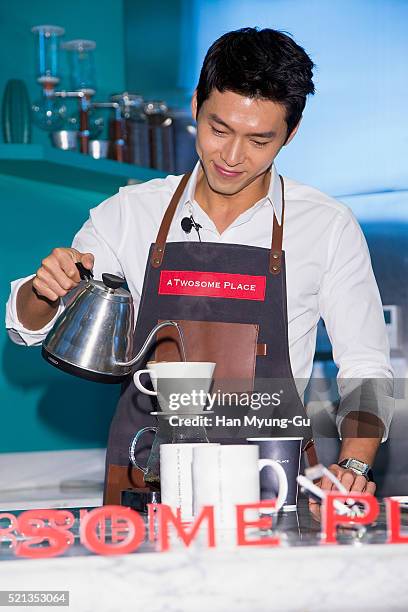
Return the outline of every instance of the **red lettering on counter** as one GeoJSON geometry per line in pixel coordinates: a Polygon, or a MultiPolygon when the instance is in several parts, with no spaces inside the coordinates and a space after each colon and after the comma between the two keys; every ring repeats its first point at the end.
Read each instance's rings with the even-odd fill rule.
{"type": "Polygon", "coordinates": [[[207,521],[207,547],[215,547],[215,537],[214,510],[213,506],[203,506],[198,516],[194,519],[192,523],[183,523],[181,517],[180,511],[178,508],[175,515],[169,506],[162,504],[157,506],[158,516],[158,539],[162,551],[167,551],[170,549],[169,530],[169,524],[172,524],[176,529],[177,534],[187,547],[189,546],[196,536],[202,523],[207,521]]]}
{"type": "Polygon", "coordinates": [[[260,276],[247,275],[211,272],[187,271],[164,270],[161,271],[158,292],[161,295],[183,295],[199,297],[226,298],[249,300],[264,301],[265,297],[266,283],[266,276],[260,276]]]}
{"type": "Polygon", "coordinates": [[[401,534],[401,519],[400,504],[398,500],[390,498],[385,498],[386,511],[387,523],[387,543],[398,544],[408,544],[408,536],[401,534]]]}
{"type": "Polygon", "coordinates": [[[254,527],[259,530],[267,530],[272,528],[272,516],[264,516],[254,521],[249,521],[245,519],[245,509],[254,509],[259,510],[263,508],[270,510],[275,508],[276,500],[266,500],[256,503],[236,505],[237,529],[237,544],[240,546],[278,546],[280,543],[280,537],[264,537],[248,539],[246,533],[246,528],[250,527],[254,527]]]}
{"type": "Polygon", "coordinates": [[[337,544],[336,533],[336,527],[340,525],[355,524],[369,524],[375,521],[379,513],[379,505],[377,500],[373,495],[366,493],[356,493],[355,491],[345,494],[331,492],[327,492],[322,505],[322,544],[337,544]],[[365,507],[366,513],[362,516],[351,516],[339,514],[336,510],[335,501],[337,500],[344,502],[350,498],[357,502],[361,502],[365,507]]]}
{"type": "Polygon", "coordinates": [[[66,510],[42,509],[35,509],[22,512],[17,519],[18,529],[21,535],[28,539],[27,541],[19,542],[15,551],[17,556],[32,558],[45,558],[57,556],[63,554],[69,547],[73,545],[75,539],[70,529],[74,523],[74,515],[70,512],[66,510]],[[37,546],[42,543],[48,541],[48,546],[44,547],[37,546]]]}
{"type": "Polygon", "coordinates": [[[132,552],[137,549],[144,540],[145,534],[145,529],[144,522],[138,513],[130,508],[117,505],[111,505],[97,508],[87,513],[82,520],[81,527],[81,540],[88,549],[98,554],[109,555],[127,554],[132,552]],[[111,527],[111,543],[105,541],[106,533],[106,520],[110,521],[111,527]]]}
{"type": "MultiPolygon", "coordinates": [[[[70,530],[75,521],[74,515],[67,510],[45,509],[23,511],[17,518],[13,513],[0,512],[0,544],[6,541],[6,554],[12,549],[17,556],[35,558],[54,557],[63,554],[74,544],[75,536],[70,530]]],[[[103,506],[89,511],[80,510],[80,529],[81,543],[92,552],[104,555],[128,554],[133,552],[144,542],[146,531],[143,518],[133,509],[121,506],[103,506]],[[107,534],[107,524],[111,533],[107,534]]],[[[168,551],[171,547],[170,530],[174,530],[186,547],[190,546],[200,531],[206,530],[206,545],[213,548],[216,544],[216,534],[214,520],[214,507],[205,505],[191,522],[182,522],[179,508],[174,512],[170,507],[161,504],[149,504],[149,540],[157,543],[157,551],[168,551]]],[[[322,505],[322,544],[337,544],[337,527],[358,524],[373,524],[379,513],[379,503],[373,495],[355,492],[344,494],[329,492],[322,505]],[[363,503],[366,513],[362,516],[349,516],[340,514],[334,501],[351,499],[363,503]]],[[[271,516],[262,516],[254,520],[247,520],[244,515],[247,509],[273,508],[275,500],[265,500],[260,502],[236,505],[237,518],[236,533],[238,546],[277,546],[281,544],[280,537],[266,537],[260,531],[272,528],[271,516]],[[258,530],[249,537],[245,531],[252,526],[258,530]]],[[[388,543],[408,544],[408,536],[401,532],[400,503],[397,498],[385,498],[387,513],[388,543]]]]}

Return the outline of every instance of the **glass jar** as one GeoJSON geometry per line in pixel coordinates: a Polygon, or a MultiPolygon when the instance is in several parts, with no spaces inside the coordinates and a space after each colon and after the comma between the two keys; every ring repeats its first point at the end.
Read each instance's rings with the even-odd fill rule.
{"type": "Polygon", "coordinates": [[[58,71],[58,54],[59,39],[65,32],[64,28],[54,25],[40,25],[32,27],[31,31],[36,35],[37,76],[38,83],[48,83],[55,84],[59,82],[60,78],[58,71]]]}
{"type": "Polygon", "coordinates": [[[82,39],[75,39],[61,44],[62,48],[68,51],[68,59],[70,74],[71,87],[73,91],[82,91],[91,95],[95,93],[96,87],[94,53],[96,46],[95,41],[82,39]]]}

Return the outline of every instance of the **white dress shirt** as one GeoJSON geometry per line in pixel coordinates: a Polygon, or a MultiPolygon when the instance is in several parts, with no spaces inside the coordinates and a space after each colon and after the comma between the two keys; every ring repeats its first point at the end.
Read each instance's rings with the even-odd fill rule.
{"type": "MultiPolygon", "coordinates": [[[[347,412],[356,408],[345,400],[356,379],[376,378],[382,381],[385,396],[392,396],[393,374],[389,357],[389,346],[379,292],[372,269],[368,248],[359,224],[348,207],[315,189],[284,177],[285,191],[285,212],[283,240],[286,262],[289,349],[292,371],[301,397],[312,372],[318,320],[322,317],[332,344],[334,361],[339,369],[337,380],[342,401],[337,416],[338,428],[347,412]]],[[[125,276],[138,311],[149,247],[155,241],[160,222],[181,177],[171,175],[165,178],[125,187],[90,211],[90,217],[74,238],[72,245],[81,252],[91,252],[95,255],[94,276],[99,280],[103,271],[125,276]]],[[[202,241],[248,245],[270,249],[274,209],[277,220],[281,223],[282,203],[280,183],[276,168],[272,165],[270,186],[267,195],[243,213],[220,235],[213,222],[194,199],[197,176],[200,167],[198,162],[181,198],[169,232],[168,241],[198,241],[195,229],[186,235],[180,224],[182,218],[191,214],[202,227],[200,233],[202,241]]],[[[16,314],[16,295],[19,287],[33,275],[11,282],[11,292],[6,311],[6,326],[12,340],[18,344],[39,345],[53,325],[53,320],[40,330],[30,331],[21,324],[16,314]]],[[[368,404],[364,409],[376,413],[383,420],[387,434],[392,415],[392,399],[374,407],[368,404]]],[[[64,307],[62,301],[57,317],[64,307]]]]}

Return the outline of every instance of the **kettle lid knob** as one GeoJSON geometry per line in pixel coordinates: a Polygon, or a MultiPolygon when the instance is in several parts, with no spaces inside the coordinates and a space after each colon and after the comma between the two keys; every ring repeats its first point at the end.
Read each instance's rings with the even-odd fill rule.
{"type": "Polygon", "coordinates": [[[112,289],[117,289],[123,286],[125,282],[125,279],[116,275],[108,273],[103,273],[102,276],[103,283],[109,288],[112,289]]]}

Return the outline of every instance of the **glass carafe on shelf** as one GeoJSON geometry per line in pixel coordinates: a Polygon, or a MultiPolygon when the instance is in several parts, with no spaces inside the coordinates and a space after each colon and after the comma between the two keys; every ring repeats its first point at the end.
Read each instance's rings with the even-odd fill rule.
{"type": "Polygon", "coordinates": [[[39,127],[47,131],[53,131],[63,129],[67,114],[66,106],[63,100],[54,97],[54,87],[59,83],[60,79],[58,67],[59,59],[59,39],[64,33],[64,29],[58,26],[52,25],[41,25],[32,27],[31,31],[36,35],[37,79],[43,89],[42,93],[39,98],[34,101],[31,107],[33,123],[39,127]]]}
{"type": "Polygon", "coordinates": [[[95,40],[76,39],[62,43],[61,47],[68,52],[68,59],[70,74],[71,89],[74,91],[81,91],[92,96],[96,89],[94,57],[94,51],[96,47],[95,40]]]}
{"type": "Polygon", "coordinates": [[[38,127],[47,131],[53,131],[66,129],[67,113],[67,107],[64,101],[59,98],[53,97],[53,90],[44,89],[43,95],[32,103],[31,109],[33,122],[38,127]]]}
{"type": "Polygon", "coordinates": [[[36,35],[37,76],[37,81],[42,84],[51,84],[54,86],[60,79],[58,69],[58,56],[59,38],[64,35],[65,31],[63,28],[55,25],[40,25],[32,27],[31,31],[36,35]]]}

